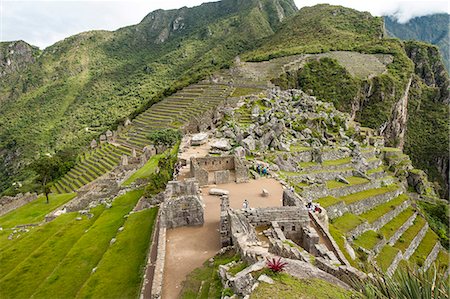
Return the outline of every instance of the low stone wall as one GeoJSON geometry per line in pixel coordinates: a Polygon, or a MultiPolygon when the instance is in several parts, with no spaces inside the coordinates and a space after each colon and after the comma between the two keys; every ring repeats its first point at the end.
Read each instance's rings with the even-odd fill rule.
{"type": "MultiPolygon", "coordinates": [[[[162,227],[159,230],[157,257],[155,266],[154,275],[151,287],[151,297],[149,298],[156,299],[161,299],[162,295],[163,280],[164,274],[165,261],[166,249],[166,228],[162,227]]],[[[141,293],[140,299],[148,299],[142,295],[144,294],[141,293]]]]}
{"type": "Polygon", "coordinates": [[[348,209],[344,202],[338,202],[337,204],[327,207],[326,209],[329,219],[331,219],[331,220],[341,216],[347,212],[348,212],[348,209]]]}
{"type": "Polygon", "coordinates": [[[402,193],[402,190],[398,189],[393,191],[378,195],[373,196],[347,205],[349,211],[354,214],[358,215],[363,213],[369,210],[398,196],[402,193]]]}
{"type": "Polygon", "coordinates": [[[409,259],[411,255],[412,255],[419,245],[421,241],[425,235],[428,229],[428,223],[426,223],[416,236],[411,242],[409,246],[405,251],[403,255],[403,258],[407,260],[409,259]]]}
{"type": "Polygon", "coordinates": [[[415,213],[400,227],[388,241],[388,244],[392,246],[392,245],[396,244],[395,243],[408,228],[412,225],[418,214],[416,213],[415,213]]]}
{"type": "Polygon", "coordinates": [[[362,281],[367,279],[367,275],[364,273],[353,267],[345,265],[338,266],[332,265],[324,258],[318,257],[315,261],[315,265],[320,269],[325,272],[330,274],[342,281],[350,285],[351,285],[356,281],[362,281]]]}
{"type": "Polygon", "coordinates": [[[350,237],[354,239],[356,238],[365,232],[369,230],[372,230],[377,231],[386,224],[399,214],[404,210],[410,205],[410,202],[411,201],[407,200],[401,204],[394,209],[388,212],[379,218],[374,222],[371,224],[367,222],[365,222],[358,226],[352,230],[347,234],[350,237]]]}
{"type": "Polygon", "coordinates": [[[286,258],[297,260],[301,260],[310,263],[309,254],[299,247],[295,246],[296,245],[292,246],[289,244],[296,244],[292,241],[287,239],[283,242],[282,240],[276,240],[272,238],[269,238],[269,253],[286,258]]]}
{"type": "Polygon", "coordinates": [[[425,261],[423,266],[423,270],[426,271],[436,259],[441,249],[441,245],[440,244],[438,240],[430,253],[427,257],[425,261]]]}
{"type": "Polygon", "coordinates": [[[286,188],[283,192],[283,195],[282,200],[283,206],[299,206],[303,205],[301,198],[292,191],[287,189],[286,188]]]}
{"type": "Polygon", "coordinates": [[[404,258],[402,253],[403,252],[399,251],[388,268],[386,272],[389,276],[392,276],[397,268],[398,265],[400,261],[404,258]]]}
{"type": "Polygon", "coordinates": [[[247,218],[250,223],[255,226],[270,225],[272,221],[283,222],[283,221],[292,222],[296,222],[301,226],[305,226],[309,224],[309,219],[307,209],[303,206],[286,206],[288,207],[268,208],[246,209],[238,212],[247,218]]]}
{"type": "Polygon", "coordinates": [[[310,179],[315,180],[322,180],[326,181],[329,180],[333,180],[335,179],[337,175],[341,175],[345,177],[348,177],[353,175],[353,170],[339,170],[341,171],[332,172],[328,172],[308,173],[296,175],[291,177],[291,179],[298,181],[306,180],[310,179]]]}
{"type": "Polygon", "coordinates": [[[28,193],[24,195],[23,194],[19,194],[14,197],[11,197],[7,196],[0,198],[0,216],[2,216],[16,209],[21,207],[26,204],[36,199],[37,199],[38,195],[34,193],[32,194],[28,193]]]}

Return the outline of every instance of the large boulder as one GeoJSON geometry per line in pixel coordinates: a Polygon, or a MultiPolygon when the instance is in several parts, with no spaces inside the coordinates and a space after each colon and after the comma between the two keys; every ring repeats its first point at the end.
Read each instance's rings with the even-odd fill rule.
{"type": "Polygon", "coordinates": [[[251,135],[249,136],[243,140],[242,141],[241,143],[244,148],[250,151],[254,151],[256,148],[255,139],[251,135]]]}
{"type": "Polygon", "coordinates": [[[191,145],[196,146],[200,145],[205,144],[208,138],[208,133],[202,132],[204,133],[199,133],[192,136],[191,141],[191,145]]]}
{"type": "Polygon", "coordinates": [[[220,139],[213,143],[211,146],[212,149],[216,149],[222,151],[228,151],[232,149],[230,142],[226,139],[220,139]]]}

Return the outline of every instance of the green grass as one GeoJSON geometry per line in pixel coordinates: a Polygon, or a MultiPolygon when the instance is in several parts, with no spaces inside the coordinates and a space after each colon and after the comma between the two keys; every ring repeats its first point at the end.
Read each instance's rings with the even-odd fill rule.
{"type": "Polygon", "coordinates": [[[332,223],[336,229],[337,229],[343,233],[346,233],[357,227],[359,225],[363,223],[364,223],[364,219],[354,214],[348,213],[346,213],[340,217],[336,218],[332,220],[332,223]]]}
{"type": "Polygon", "coordinates": [[[379,166],[379,167],[368,170],[367,173],[368,175],[379,172],[381,172],[385,169],[381,166],[379,166]]]}
{"type": "Polygon", "coordinates": [[[356,262],[352,259],[350,255],[345,248],[344,237],[344,235],[333,226],[335,225],[330,224],[329,227],[329,231],[331,235],[335,241],[341,251],[344,255],[347,260],[352,266],[356,267],[356,262]]]}
{"type": "Polygon", "coordinates": [[[443,267],[448,268],[450,262],[449,257],[449,255],[447,251],[441,250],[438,255],[436,259],[436,261],[440,267],[443,267]]]}
{"type": "Polygon", "coordinates": [[[163,154],[159,154],[153,156],[148,160],[144,166],[139,169],[128,178],[122,185],[124,186],[128,186],[130,185],[137,180],[145,178],[149,176],[157,170],[158,164],[160,158],[163,157],[163,154]]]}
{"type": "Polygon", "coordinates": [[[246,262],[241,262],[230,268],[228,272],[232,275],[234,276],[249,266],[248,265],[246,262]]]}
{"type": "Polygon", "coordinates": [[[331,196],[326,196],[328,197],[324,197],[317,200],[315,201],[318,203],[323,207],[326,208],[334,205],[340,202],[342,202],[343,201],[339,199],[331,196]]]}
{"type": "Polygon", "coordinates": [[[229,251],[221,255],[216,255],[212,264],[208,261],[205,262],[202,267],[196,269],[189,274],[184,282],[179,298],[188,299],[198,299],[221,298],[221,295],[223,288],[218,272],[219,265],[224,265],[233,261],[239,261],[239,256],[233,251],[229,251]]]}
{"type": "Polygon", "coordinates": [[[388,245],[387,245],[382,248],[382,249],[378,255],[377,254],[376,260],[379,267],[385,272],[389,267],[392,263],[397,254],[398,254],[399,250],[395,248],[388,245]]]}
{"type": "Polygon", "coordinates": [[[375,246],[377,243],[381,241],[381,235],[376,232],[372,230],[370,230],[365,232],[359,236],[354,240],[354,244],[355,244],[368,250],[372,250],[375,246]]]}
{"type": "Polygon", "coordinates": [[[34,251],[40,247],[43,243],[72,222],[77,215],[76,213],[72,213],[68,214],[65,214],[58,217],[54,220],[39,227],[31,229],[31,231],[23,235],[19,239],[5,240],[1,249],[0,260],[0,278],[1,278],[11,271],[24,260],[34,251]]]}
{"type": "Polygon", "coordinates": [[[377,206],[375,208],[368,211],[359,216],[365,219],[370,223],[372,223],[378,219],[382,216],[394,209],[408,199],[408,195],[402,194],[397,197],[387,202],[377,206]]]}
{"type": "Polygon", "coordinates": [[[260,93],[261,91],[261,89],[253,88],[249,88],[239,87],[235,89],[231,95],[231,97],[236,97],[245,96],[251,94],[260,93]]]}
{"type": "Polygon", "coordinates": [[[345,158],[334,160],[329,160],[323,161],[322,165],[325,166],[335,166],[340,165],[347,164],[351,162],[351,157],[347,157],[345,158]]]}
{"type": "Polygon", "coordinates": [[[346,196],[345,196],[339,198],[344,201],[346,204],[350,204],[358,201],[378,195],[394,191],[398,189],[398,186],[395,184],[393,184],[388,186],[379,188],[366,190],[361,192],[354,193],[346,196]]]}
{"type": "Polygon", "coordinates": [[[390,239],[399,228],[413,215],[415,211],[411,206],[403,211],[380,229],[379,231],[386,239],[390,239]]]}
{"type": "Polygon", "coordinates": [[[419,245],[416,250],[410,258],[410,261],[421,267],[428,256],[438,241],[438,238],[436,234],[430,229],[428,229],[428,230],[424,237],[419,245]]]}
{"type": "Polygon", "coordinates": [[[348,184],[343,183],[335,180],[331,180],[326,182],[326,185],[328,189],[333,189],[348,186],[362,184],[370,182],[367,179],[359,177],[351,176],[352,177],[347,177],[346,180],[350,183],[348,184]]]}
{"type": "Polygon", "coordinates": [[[60,263],[74,245],[85,232],[97,219],[99,215],[98,213],[90,219],[83,218],[81,221],[73,220],[69,223],[65,225],[53,235],[47,239],[43,244],[31,252],[29,256],[18,263],[15,268],[0,280],[0,288],[2,291],[1,298],[28,298],[34,293],[39,286],[53,271],[60,263]]]}
{"type": "Polygon", "coordinates": [[[116,243],[111,246],[106,252],[98,265],[95,273],[91,275],[79,292],[77,298],[137,298],[139,295],[142,276],[148,250],[158,210],[157,208],[150,209],[135,213],[130,216],[124,226],[124,230],[118,234],[116,243]]]}
{"type": "Polygon", "coordinates": [[[68,297],[73,298],[86,280],[90,277],[91,271],[98,263],[108,248],[111,239],[116,236],[118,230],[126,220],[124,216],[131,211],[143,193],[143,190],[136,190],[127,193],[115,199],[112,204],[112,208],[105,210],[93,225],[79,239],[51,273],[35,292],[33,298],[48,298],[52,297],[59,298],[68,297]]]}
{"type": "Polygon", "coordinates": [[[302,168],[306,168],[314,166],[318,166],[319,164],[315,162],[300,162],[299,161],[298,166],[302,168]]]}
{"type": "Polygon", "coordinates": [[[272,276],[274,284],[261,283],[251,295],[250,298],[255,299],[263,298],[280,299],[295,299],[299,298],[306,299],[335,299],[358,298],[355,292],[346,290],[335,285],[320,279],[298,279],[286,273],[280,273],[272,276]]]}
{"type": "Polygon", "coordinates": [[[408,228],[397,241],[393,246],[399,249],[403,252],[408,248],[411,242],[417,235],[421,229],[422,229],[426,222],[426,220],[420,216],[417,216],[414,221],[413,225],[408,228]]]}
{"type": "Polygon", "coordinates": [[[382,151],[385,152],[401,152],[401,149],[397,148],[389,147],[386,147],[382,148],[382,151]]]}
{"type": "Polygon", "coordinates": [[[299,145],[291,145],[290,147],[290,151],[293,152],[303,152],[312,150],[312,148],[311,147],[307,147],[299,145]]]}
{"type": "Polygon", "coordinates": [[[45,196],[38,197],[37,199],[7,214],[1,217],[0,218],[0,227],[7,228],[11,228],[17,225],[22,224],[26,224],[37,223],[45,219],[45,215],[74,198],[76,195],[74,192],[69,194],[49,194],[49,202],[47,205],[45,196]]]}

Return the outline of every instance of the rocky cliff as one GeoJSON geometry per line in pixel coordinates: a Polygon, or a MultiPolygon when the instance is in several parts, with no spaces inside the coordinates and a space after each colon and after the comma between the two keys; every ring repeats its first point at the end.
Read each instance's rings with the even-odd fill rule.
{"type": "Polygon", "coordinates": [[[0,78],[5,76],[13,72],[17,72],[21,71],[30,64],[34,62],[36,57],[39,53],[39,49],[30,45],[23,41],[14,41],[12,42],[4,42],[0,43],[0,78]]]}

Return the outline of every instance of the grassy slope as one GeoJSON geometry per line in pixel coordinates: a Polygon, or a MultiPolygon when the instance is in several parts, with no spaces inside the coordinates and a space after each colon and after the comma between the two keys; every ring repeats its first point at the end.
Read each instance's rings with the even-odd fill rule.
{"type": "Polygon", "coordinates": [[[59,298],[66,297],[74,297],[85,281],[89,278],[91,271],[98,263],[109,246],[110,240],[116,236],[117,231],[123,224],[127,220],[123,217],[131,211],[144,192],[141,190],[136,190],[119,197],[114,200],[112,208],[104,211],[103,213],[84,235],[82,235],[79,239],[65,256],[53,270],[52,272],[33,294],[33,298],[46,298],[55,297],[59,298]]]}
{"type": "Polygon", "coordinates": [[[138,297],[144,265],[157,213],[157,208],[153,208],[147,210],[132,214],[125,223],[124,230],[118,235],[116,243],[107,250],[99,264],[95,273],[91,275],[77,295],[80,298],[134,298],[138,297]]]}
{"type": "Polygon", "coordinates": [[[159,159],[164,155],[162,154],[158,154],[160,155],[155,155],[151,157],[143,167],[139,169],[128,178],[122,185],[124,186],[128,186],[132,183],[139,179],[145,178],[149,176],[150,176],[150,174],[154,173],[158,165],[159,159]]]}
{"type": "Polygon", "coordinates": [[[345,290],[335,285],[319,279],[309,279],[301,280],[284,273],[273,276],[275,283],[273,284],[261,283],[257,289],[252,294],[250,298],[270,298],[291,299],[298,298],[301,293],[301,298],[308,299],[323,299],[354,298],[352,297],[358,298],[354,292],[345,290]]]}
{"type": "Polygon", "coordinates": [[[63,194],[57,195],[51,194],[49,197],[49,204],[47,204],[45,196],[38,197],[37,199],[1,217],[0,218],[0,227],[7,228],[11,228],[17,225],[22,224],[26,224],[37,223],[44,220],[45,215],[74,198],[76,196],[75,192],[70,194],[63,194]]]}
{"type": "Polygon", "coordinates": [[[45,279],[59,264],[73,246],[90,226],[96,221],[100,213],[96,213],[91,219],[84,218],[81,222],[74,219],[69,223],[63,226],[58,232],[51,236],[40,246],[31,252],[29,256],[19,262],[16,267],[0,280],[0,288],[2,291],[1,298],[26,298],[31,296],[45,279]]]}

